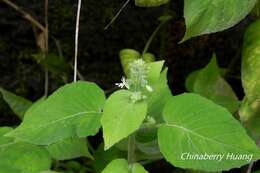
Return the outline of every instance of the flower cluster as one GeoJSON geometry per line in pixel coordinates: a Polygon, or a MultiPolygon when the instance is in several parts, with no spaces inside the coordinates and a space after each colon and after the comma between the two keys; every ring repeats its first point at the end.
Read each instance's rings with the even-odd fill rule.
{"type": "Polygon", "coordinates": [[[148,83],[147,76],[149,69],[146,62],[144,60],[140,59],[134,61],[129,64],[129,68],[130,72],[129,79],[127,79],[124,77],[122,77],[121,82],[122,83],[116,83],[115,85],[121,88],[124,88],[128,89],[133,92],[133,96],[132,94],[131,99],[132,100],[135,102],[139,100],[145,99],[146,97],[143,93],[144,89],[145,90],[152,93],[153,89],[148,83]]]}

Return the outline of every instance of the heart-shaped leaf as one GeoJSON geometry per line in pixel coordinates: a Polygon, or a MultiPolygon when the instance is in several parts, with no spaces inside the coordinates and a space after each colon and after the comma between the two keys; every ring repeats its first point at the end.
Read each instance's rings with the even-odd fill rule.
{"type": "Polygon", "coordinates": [[[243,19],[253,8],[257,1],[258,0],[184,0],[184,14],[186,26],[186,32],[184,37],[182,41],[188,40],[189,38],[205,34],[213,33],[224,30],[233,26],[243,19]]]}
{"type": "Polygon", "coordinates": [[[132,92],[125,90],[119,90],[111,95],[106,102],[101,122],[103,129],[103,135],[105,144],[105,148],[107,149],[128,136],[139,128],[145,118],[147,111],[147,104],[145,101],[141,101],[133,102],[131,99],[132,92]]]}
{"type": "Polygon", "coordinates": [[[184,94],[173,97],[166,105],[164,112],[164,119],[166,123],[160,126],[158,132],[159,146],[162,153],[167,160],[175,166],[183,168],[188,168],[212,172],[227,170],[245,165],[252,161],[260,158],[260,151],[252,139],[249,137],[244,129],[236,119],[224,108],[207,99],[195,94],[184,94]]]}
{"type": "Polygon", "coordinates": [[[43,145],[48,145],[56,142],[63,139],[71,137],[83,137],[91,135],[95,135],[98,131],[101,125],[100,126],[101,111],[103,107],[105,100],[105,96],[103,91],[94,83],[86,82],[79,81],[79,82],[68,84],[62,87],[55,92],[44,101],[35,107],[26,114],[24,120],[20,126],[10,133],[6,134],[19,139],[20,140],[25,141],[36,144],[43,145]]]}
{"type": "Polygon", "coordinates": [[[49,155],[47,151],[42,147],[37,146],[30,144],[22,142],[17,142],[10,138],[4,136],[6,133],[12,131],[12,128],[5,127],[1,127],[3,128],[0,128],[0,172],[3,173],[38,173],[42,171],[50,169],[51,165],[51,160],[49,155]]]}

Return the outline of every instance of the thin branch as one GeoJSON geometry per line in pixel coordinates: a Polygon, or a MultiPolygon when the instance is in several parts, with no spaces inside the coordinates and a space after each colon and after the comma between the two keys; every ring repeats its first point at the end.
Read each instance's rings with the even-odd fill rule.
{"type": "Polygon", "coordinates": [[[77,80],[77,66],[78,50],[78,44],[79,28],[80,18],[81,4],[81,0],[78,0],[78,6],[77,13],[76,24],[75,39],[75,50],[74,65],[74,82],[78,81],[77,80]]]}
{"type": "MultiPolygon", "coordinates": [[[[44,34],[45,38],[44,40],[45,46],[44,55],[45,59],[48,55],[49,47],[49,32],[48,17],[48,6],[49,4],[48,0],[45,0],[45,29],[44,34]]],[[[45,68],[45,86],[44,95],[46,96],[48,95],[49,81],[49,75],[48,70],[49,69],[45,68]]]]}
{"type": "Polygon", "coordinates": [[[105,26],[104,30],[106,30],[111,26],[121,13],[128,4],[130,1],[131,0],[127,0],[122,6],[116,14],[109,23],[105,26]]]}
{"type": "Polygon", "coordinates": [[[12,2],[8,0],[0,0],[1,1],[5,3],[17,11],[23,15],[23,17],[36,26],[41,30],[44,32],[45,32],[45,27],[40,23],[33,17],[28,13],[18,6],[12,2]]]}

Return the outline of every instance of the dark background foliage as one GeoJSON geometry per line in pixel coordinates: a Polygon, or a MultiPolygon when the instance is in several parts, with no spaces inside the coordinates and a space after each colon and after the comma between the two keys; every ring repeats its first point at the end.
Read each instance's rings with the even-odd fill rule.
{"type": "MultiPolygon", "coordinates": [[[[123,2],[122,0],[105,0],[101,1],[93,0],[83,1],[82,13],[81,18],[79,54],[79,70],[86,80],[98,83],[103,89],[108,90],[114,87],[114,83],[119,81],[122,75],[122,71],[119,60],[118,53],[122,48],[133,48],[141,51],[149,37],[159,23],[157,18],[164,14],[172,14],[174,18],[162,28],[160,32],[156,37],[151,46],[150,51],[156,55],[157,59],[164,59],[169,69],[168,78],[171,89],[174,94],[185,92],[184,82],[189,73],[206,65],[209,61],[213,53],[216,52],[219,65],[224,68],[228,68],[228,74],[226,78],[241,99],[244,94],[241,86],[240,77],[240,68],[241,50],[244,31],[250,22],[252,17],[248,17],[234,27],[228,30],[214,34],[206,35],[189,40],[182,44],[178,44],[185,32],[185,28],[182,9],[183,9],[183,0],[174,0],[168,5],[155,8],[142,8],[136,7],[132,1],[108,30],[104,30],[104,26],[110,21],[113,16],[121,6],[123,2]]],[[[34,60],[33,55],[39,53],[32,26],[28,21],[24,20],[19,13],[0,1],[0,86],[29,99],[35,100],[42,96],[44,92],[44,69],[34,60]]],[[[74,46],[75,14],[76,14],[76,1],[66,0],[57,0],[55,1],[50,1],[49,10],[50,38],[50,53],[58,54],[58,50],[53,38],[58,40],[64,59],[69,64],[73,64],[74,46]]],[[[42,24],[44,21],[44,1],[34,0],[18,0],[16,3],[39,20],[42,24]]],[[[20,122],[1,99],[0,102],[0,125],[14,125],[20,122]]],[[[50,84],[49,86],[51,91],[64,84],[64,81],[58,76],[53,73],[50,77],[50,84]]],[[[71,67],[66,75],[69,82],[72,81],[73,71],[71,67]]]]}

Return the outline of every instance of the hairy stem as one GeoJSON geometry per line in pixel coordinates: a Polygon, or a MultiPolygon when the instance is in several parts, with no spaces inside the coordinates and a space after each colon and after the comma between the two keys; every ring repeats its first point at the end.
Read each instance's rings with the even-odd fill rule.
{"type": "Polygon", "coordinates": [[[78,0],[77,16],[76,20],[76,24],[75,37],[75,50],[74,65],[74,82],[78,81],[77,80],[77,63],[78,59],[77,61],[78,55],[78,42],[79,28],[80,18],[81,4],[81,0],[78,0]]]}
{"type": "Polygon", "coordinates": [[[135,134],[133,134],[129,136],[128,141],[128,161],[130,164],[135,162],[135,134]]]}
{"type": "Polygon", "coordinates": [[[33,24],[42,31],[45,32],[45,27],[40,23],[33,17],[28,13],[18,6],[9,0],[0,0],[1,1],[5,3],[17,11],[22,14],[24,18],[33,24]]]}

